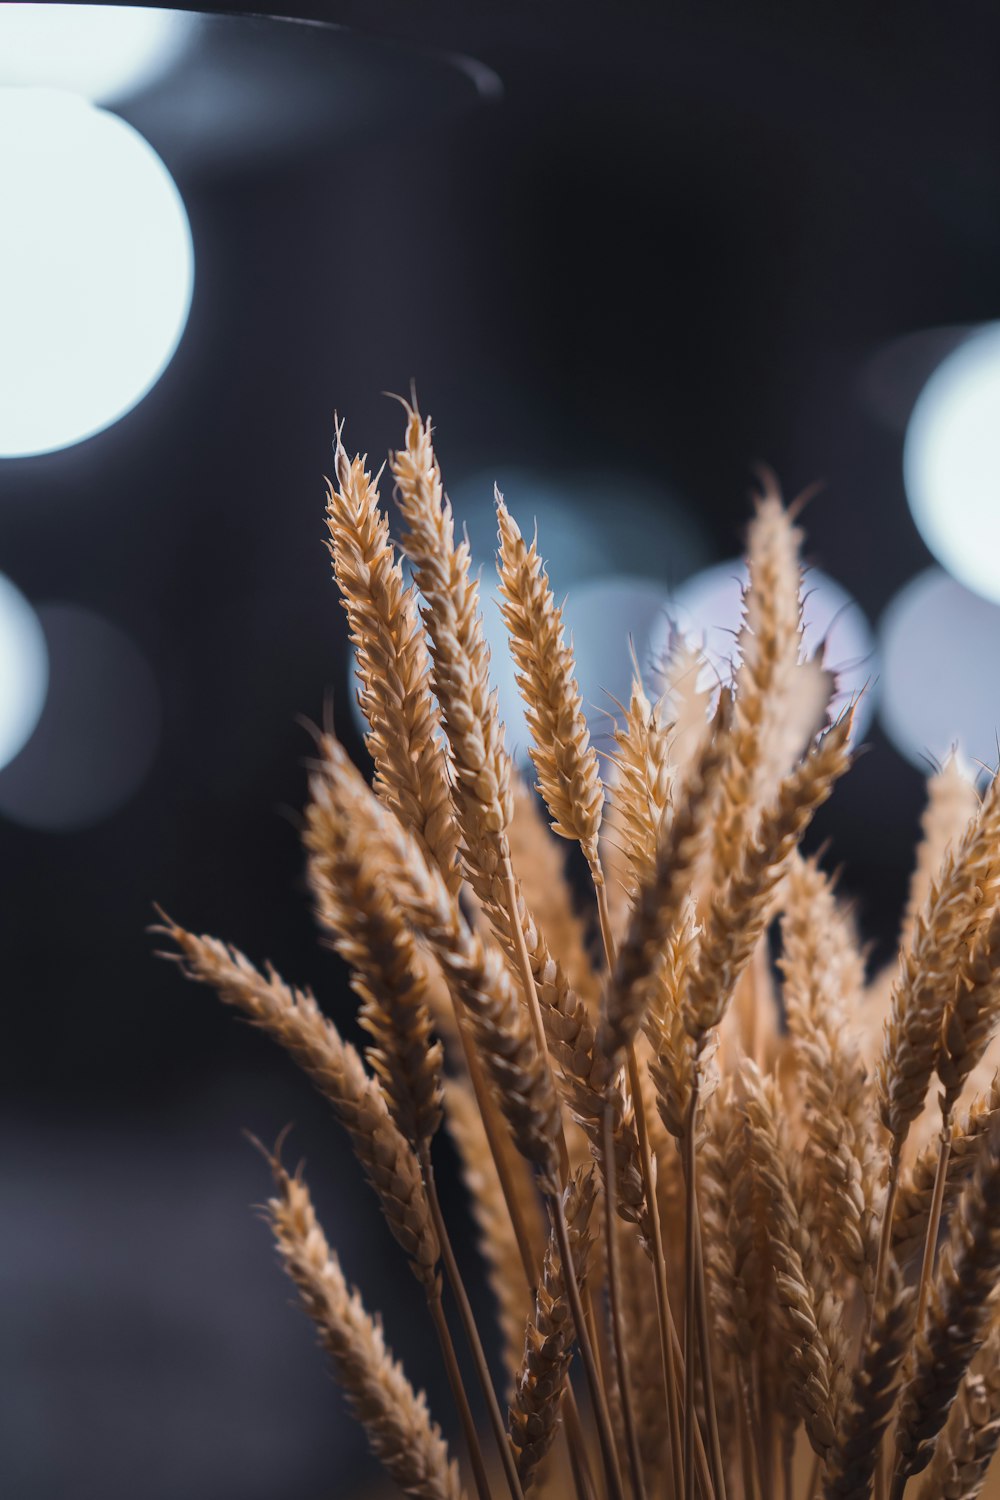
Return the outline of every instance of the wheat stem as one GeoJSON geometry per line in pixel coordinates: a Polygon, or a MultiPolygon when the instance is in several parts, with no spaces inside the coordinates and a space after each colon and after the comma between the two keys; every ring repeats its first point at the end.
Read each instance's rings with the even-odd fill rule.
{"type": "Polygon", "coordinates": [[[695,1224],[696,1202],[696,1180],[695,1129],[699,1090],[698,1065],[695,1061],[690,1097],[686,1114],[683,1146],[685,1187],[685,1294],[684,1347],[685,1369],[684,1400],[684,1500],[693,1500],[694,1467],[693,1462],[694,1432],[696,1420],[695,1391],[695,1355],[696,1235],[695,1224]]]}
{"type": "Polygon", "coordinates": [[[484,1461],[475,1424],[443,1308],[440,1290],[434,1291],[428,1288],[428,1305],[440,1346],[450,1385],[463,1430],[478,1495],[481,1500],[492,1500],[484,1461]]]}
{"type": "Polygon", "coordinates": [[[932,1200],[925,1239],[918,1290],[915,1324],[918,1329],[922,1324],[933,1277],[937,1246],[952,1138],[950,1111],[943,1110],[942,1115],[939,1153],[932,1200]]]}
{"type": "Polygon", "coordinates": [[[868,1307],[865,1335],[865,1341],[870,1339],[876,1306],[882,1290],[892,1238],[892,1225],[899,1186],[900,1164],[900,1149],[894,1139],[890,1147],[887,1185],[884,1203],[874,1281],[868,1307]]]}
{"type": "Polygon", "coordinates": [[[604,1122],[603,1171],[605,1199],[605,1250],[608,1305],[627,1454],[632,1486],[636,1500],[645,1500],[645,1490],[635,1422],[628,1357],[624,1340],[621,1308],[620,1265],[615,1218],[616,1211],[613,1130],[613,1103],[610,1099],[605,1107],[604,1122]]]}
{"type": "MultiPolygon", "coordinates": [[[[505,849],[502,862],[503,876],[506,888],[509,920],[514,943],[521,983],[537,1047],[545,1067],[552,1077],[552,1071],[543,1019],[529,953],[520,914],[516,879],[510,859],[509,850],[505,849]]],[[[565,1188],[569,1173],[569,1155],[560,1119],[556,1142],[559,1158],[561,1184],[565,1188]]]]}
{"type": "Polygon", "coordinates": [[[577,1332],[578,1343],[592,1402],[597,1434],[611,1500],[625,1500],[606,1398],[600,1378],[588,1330],[579,1288],[573,1269],[573,1260],[561,1195],[552,1192],[548,1197],[548,1204],[561,1258],[566,1271],[566,1290],[577,1332]]]}
{"type": "Polygon", "coordinates": [[[682,1435],[678,1386],[670,1344],[676,1337],[670,1304],[660,1214],[643,1098],[634,1044],[630,1043],[627,1049],[627,1059],[644,1180],[647,1185],[657,1319],[670,1428],[671,1472],[675,1494],[678,1500],[683,1490],[682,1435]]]}
{"type": "Polygon", "coordinates": [[[709,1456],[712,1468],[713,1485],[718,1500],[726,1500],[726,1487],[714,1383],[713,1363],[711,1356],[711,1340],[708,1315],[708,1304],[700,1216],[697,1212],[695,1218],[696,1239],[697,1303],[698,1332],[709,1440],[709,1456]]]}
{"type": "MultiPolygon", "coordinates": [[[[634,1044],[630,1042],[626,1050],[628,1075],[633,1104],[637,1139],[652,1242],[652,1261],[663,1374],[670,1422],[671,1478],[676,1497],[680,1496],[683,1483],[678,1398],[670,1345],[668,1322],[670,1315],[661,1227],[643,1097],[634,1044]]],[[[608,973],[614,973],[616,952],[605,879],[599,856],[590,861],[608,973]]],[[[610,1183],[614,1170],[612,1126],[612,1103],[609,1098],[604,1115],[604,1160],[606,1184],[610,1183]]],[[[617,1268],[613,1271],[611,1259],[613,1234],[609,1220],[608,1239],[608,1278],[610,1299],[617,1268]]],[[[631,1419],[630,1400],[626,1377],[620,1374],[620,1381],[625,1382],[622,1397],[626,1432],[631,1419]]],[[[621,1339],[620,1316],[617,1322],[617,1286],[612,1307],[612,1323],[617,1339],[621,1339]]],[[[609,1203],[613,1203],[613,1193],[606,1187],[609,1203]]]]}
{"type": "Polygon", "coordinates": [[[431,1214],[437,1233],[446,1274],[453,1293],[487,1408],[489,1419],[500,1454],[512,1500],[525,1500],[506,1434],[506,1428],[499,1406],[474,1316],[455,1256],[440,1205],[429,1147],[426,1142],[419,1154],[431,1214]]]}

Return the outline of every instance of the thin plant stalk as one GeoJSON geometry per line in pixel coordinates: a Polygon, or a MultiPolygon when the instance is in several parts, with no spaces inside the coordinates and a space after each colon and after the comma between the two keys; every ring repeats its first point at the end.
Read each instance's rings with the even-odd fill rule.
{"type": "MultiPolygon", "coordinates": [[[[632,1095],[644,1190],[647,1202],[653,1247],[652,1265],[665,1392],[667,1396],[670,1442],[671,1481],[676,1500],[680,1500],[684,1485],[679,1400],[671,1347],[672,1315],[670,1307],[659,1208],[640,1077],[634,1045],[630,1044],[626,1053],[629,1084],[632,1095]]],[[[603,871],[598,861],[591,864],[591,869],[608,972],[613,972],[616,955],[613,931],[603,871]]],[[[604,1144],[606,1176],[613,1170],[613,1160],[608,1143],[610,1111],[606,1111],[604,1144]]]]}
{"type": "Polygon", "coordinates": [[[708,1315],[708,1305],[700,1217],[696,1212],[695,1217],[695,1248],[697,1284],[696,1288],[698,1332],[710,1445],[709,1454],[712,1466],[713,1483],[718,1500],[725,1500],[726,1490],[711,1357],[711,1338],[708,1315]]]}
{"type": "Polygon", "coordinates": [[[624,1500],[624,1492],[620,1475],[607,1403],[589,1336],[579,1288],[573,1269],[573,1259],[565,1215],[560,1194],[554,1193],[548,1197],[550,1212],[563,1265],[566,1269],[565,1284],[576,1329],[582,1362],[590,1391],[599,1443],[606,1475],[610,1500],[624,1500]]]}
{"type": "Polygon", "coordinates": [[[454,1253],[441,1208],[428,1144],[425,1143],[419,1156],[428,1196],[429,1207],[441,1248],[442,1258],[473,1360],[512,1500],[524,1500],[523,1492],[497,1399],[473,1313],[454,1253]]]}
{"type": "Polygon", "coordinates": [[[900,1160],[900,1150],[898,1144],[893,1142],[890,1152],[886,1193],[884,1203],[874,1281],[869,1301],[865,1335],[866,1341],[871,1335],[875,1308],[882,1289],[891,1242],[892,1226],[899,1186],[900,1160]]]}
{"type": "Polygon", "coordinates": [[[465,1438],[479,1500],[492,1500],[483,1456],[475,1424],[444,1312],[440,1290],[434,1292],[428,1291],[428,1305],[440,1346],[450,1385],[465,1438]]]}
{"type": "Polygon", "coordinates": [[[628,1357],[624,1342],[620,1302],[620,1269],[615,1218],[616,1214],[613,1131],[613,1105],[610,1098],[604,1111],[603,1154],[605,1201],[606,1270],[609,1313],[620,1397],[621,1409],[632,1489],[637,1500],[645,1500],[645,1488],[634,1415],[628,1357]]]}
{"type": "MultiPolygon", "coordinates": [[[[579,1290],[573,1273],[567,1229],[559,1193],[548,1194],[549,1207],[564,1265],[567,1269],[566,1286],[577,1334],[577,1341],[591,1396],[596,1427],[612,1500],[624,1500],[606,1399],[589,1334],[579,1290]]],[[[547,1067],[551,1068],[540,1005],[518,907],[516,881],[508,852],[504,857],[504,872],[508,901],[508,914],[514,938],[523,989],[538,1049],[547,1067]]],[[[569,1156],[564,1133],[560,1126],[557,1144],[562,1185],[568,1180],[569,1156]]]]}
{"type": "Polygon", "coordinates": [[[671,1348],[672,1338],[676,1339],[666,1275],[666,1266],[655,1176],[637,1062],[634,1045],[630,1044],[627,1053],[628,1067],[644,1183],[649,1209],[650,1230],[653,1243],[653,1274],[659,1335],[670,1430],[671,1474],[675,1495],[680,1500],[683,1489],[682,1433],[678,1387],[671,1348]]]}
{"type": "Polygon", "coordinates": [[[740,1454],[740,1462],[744,1500],[757,1500],[759,1493],[759,1479],[747,1405],[748,1394],[740,1365],[735,1353],[731,1358],[732,1380],[736,1396],[737,1419],[740,1454]]]}
{"type": "MultiPolygon", "coordinates": [[[[496,1133],[496,1115],[479,1059],[468,1036],[460,1009],[456,1007],[455,1014],[464,1055],[482,1119],[492,1159],[515,1237],[529,1293],[534,1296],[537,1288],[539,1271],[518,1200],[511,1183],[505,1156],[496,1133]]],[[[568,1383],[563,1400],[566,1417],[566,1433],[571,1466],[580,1496],[592,1495],[594,1486],[590,1473],[579,1413],[572,1385],[568,1383]]]]}
{"type": "Polygon", "coordinates": [[[926,1308],[934,1270],[947,1174],[952,1142],[951,1111],[942,1110],[940,1146],[932,1199],[928,1220],[921,1267],[914,1327],[920,1328],[926,1308]]]}
{"type": "Polygon", "coordinates": [[[696,1196],[695,1133],[699,1088],[698,1066],[695,1061],[690,1097],[686,1114],[683,1146],[685,1187],[685,1295],[684,1346],[685,1368],[684,1403],[684,1457],[685,1479],[684,1500],[693,1500],[693,1454],[696,1417],[695,1390],[695,1355],[696,1245],[697,1241],[695,1215],[696,1196]]]}

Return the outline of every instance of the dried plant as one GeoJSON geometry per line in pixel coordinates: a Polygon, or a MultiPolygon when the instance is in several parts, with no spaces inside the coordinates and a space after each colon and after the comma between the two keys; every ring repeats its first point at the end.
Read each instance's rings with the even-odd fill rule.
{"type": "Polygon", "coordinates": [[[830,719],[831,673],[803,650],[801,531],[768,476],[749,527],[747,589],[731,674],[713,680],[695,644],[677,638],[654,673],[638,662],[603,764],[592,742],[572,649],[540,552],[497,493],[499,597],[529,727],[539,803],[506,751],[469,549],[457,536],[429,421],[406,402],[404,443],[388,460],[414,583],[408,587],[375,476],[345,449],[340,425],[326,512],[333,569],[348,617],[372,767],[371,785],[331,733],[319,737],[304,823],[309,885],[321,934],[344,961],[370,1043],[362,1057],[311,996],[216,940],[161,922],[180,967],[276,1040],[328,1099],[422,1288],[455,1402],[462,1452],[454,1457],[329,1248],[301,1176],[269,1156],[276,1191],[266,1211],[280,1255],[376,1455],[403,1494],[430,1500],[536,1494],[547,1500],[899,1500],[912,1477],[923,1500],[975,1500],[1000,1435],[1000,1092],[992,1040],[1000,1015],[1000,781],[981,800],[955,759],[933,776],[894,978],[867,985],[853,917],[802,838],[851,761],[852,710],[830,719]],[[434,1180],[442,1119],[457,1151],[499,1327],[480,1329],[461,1278],[434,1180]],[[580,848],[589,888],[578,891],[547,825],[580,848]],[[497,1390],[484,1344],[501,1350],[507,1386],[497,1390]],[[870,1035],[880,993],[888,1000],[878,1049],[870,1035]],[[488,1420],[474,1422],[473,1376],[488,1420]]]}

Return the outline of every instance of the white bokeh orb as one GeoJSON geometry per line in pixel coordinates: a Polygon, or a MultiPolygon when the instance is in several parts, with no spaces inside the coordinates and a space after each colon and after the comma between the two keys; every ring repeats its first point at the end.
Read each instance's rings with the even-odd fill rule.
{"type": "Polygon", "coordinates": [[[0,574],[0,769],[12,761],[29,739],[40,717],[45,700],[49,673],[48,656],[44,632],[35,611],[9,579],[0,574]]]}
{"type": "MultiPolygon", "coordinates": [[[[806,571],[803,587],[803,645],[806,656],[823,649],[823,662],[835,676],[834,712],[856,698],[853,740],[862,737],[873,712],[877,674],[876,648],[873,632],[859,605],[839,583],[815,567],[806,571]]],[[[704,570],[686,581],[674,594],[668,612],[669,619],[656,644],[660,654],[666,656],[671,630],[676,630],[704,649],[711,673],[724,681],[738,655],[737,637],[742,621],[742,598],[748,579],[745,561],[735,558],[704,570]]]]}
{"type": "Polygon", "coordinates": [[[972,335],[943,360],[927,382],[913,408],[906,431],[903,459],[904,483],[912,515],[924,541],[939,563],[963,585],[989,599],[1000,602],[1000,326],[997,322],[972,335]]]}
{"type": "Polygon", "coordinates": [[[107,102],[129,96],[148,86],[171,67],[183,53],[195,18],[182,12],[130,6],[16,3],[0,3],[0,86],[57,88],[77,93],[94,102],[107,102]]]}
{"type": "Polygon", "coordinates": [[[193,248],[187,215],[177,188],[159,157],[132,126],[76,96],[49,90],[0,88],[0,458],[29,456],[67,447],[108,427],[136,405],[158,379],[174,353],[188,318],[193,286],[193,248]]]}
{"type": "Polygon", "coordinates": [[[940,568],[931,567],[906,584],[887,606],[879,623],[882,676],[879,715],[887,735],[906,758],[926,773],[930,765],[942,762],[955,745],[972,765],[997,766],[997,736],[1000,726],[1000,607],[963,587],[940,568]]]}

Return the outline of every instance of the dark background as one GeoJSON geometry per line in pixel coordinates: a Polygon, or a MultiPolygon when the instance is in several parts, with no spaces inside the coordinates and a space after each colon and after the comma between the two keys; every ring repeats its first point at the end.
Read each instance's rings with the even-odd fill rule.
{"type": "MultiPolygon", "coordinates": [[[[905,509],[898,431],[878,419],[866,394],[872,359],[887,341],[916,330],[996,317],[1000,239],[998,12],[994,5],[822,6],[357,3],[296,8],[373,35],[476,56],[500,75],[503,98],[253,157],[231,171],[177,173],[194,231],[197,282],[189,326],[174,361],[148,398],[117,426],[62,454],[0,464],[0,565],[33,602],[72,601],[115,621],[139,645],[155,674],[164,714],[158,755],[139,792],[91,830],[46,834],[3,821],[0,868],[4,989],[0,1174],[0,1488],[9,1496],[297,1500],[348,1495],[372,1473],[248,1207],[267,1193],[266,1170],[238,1134],[243,1125],[270,1140],[288,1119],[344,1264],[385,1312],[391,1342],[436,1395],[441,1391],[417,1294],[331,1121],[289,1064],[151,953],[151,902],[313,985],[338,1017],[348,1014],[340,967],[314,940],[295,825],[310,742],[298,716],[320,718],[327,696],[353,749],[344,629],[323,546],[322,496],[335,406],[348,418],[348,441],[380,458],[400,437],[399,409],[379,393],[418,382],[449,482],[508,464],[635,472],[681,496],[722,560],[740,545],[752,461],[766,458],[791,492],[819,477],[826,487],[807,512],[809,554],[856,596],[871,621],[928,558],[905,509]]],[[[921,808],[922,781],[873,727],[870,747],[820,823],[880,953],[891,942],[921,808]]]]}

